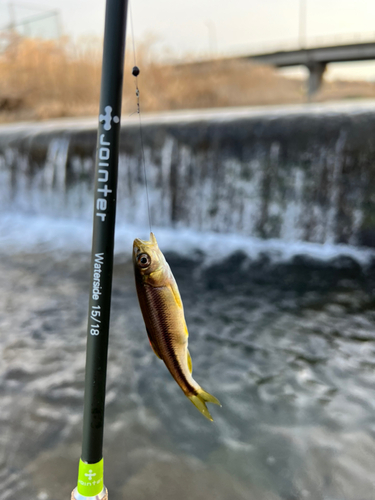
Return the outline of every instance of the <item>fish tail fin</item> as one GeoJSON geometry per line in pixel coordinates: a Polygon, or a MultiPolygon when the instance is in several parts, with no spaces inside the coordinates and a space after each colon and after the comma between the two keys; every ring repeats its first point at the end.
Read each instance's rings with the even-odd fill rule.
{"type": "Polygon", "coordinates": [[[188,397],[191,401],[196,407],[205,417],[211,421],[214,421],[210,413],[207,408],[206,404],[207,402],[215,404],[221,406],[219,400],[212,395],[205,391],[201,388],[197,389],[197,394],[193,395],[188,395],[188,397]]]}

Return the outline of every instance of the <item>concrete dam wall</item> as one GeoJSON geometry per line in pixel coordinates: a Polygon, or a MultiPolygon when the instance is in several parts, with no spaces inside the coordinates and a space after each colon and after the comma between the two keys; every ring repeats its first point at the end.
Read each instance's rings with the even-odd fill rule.
{"type": "MultiPolygon", "coordinates": [[[[345,243],[357,245],[375,246],[375,103],[361,104],[249,109],[233,109],[204,112],[184,112],[143,116],[143,137],[153,226],[182,227],[289,241],[305,241],[321,243],[345,243]]],[[[88,218],[92,217],[93,177],[97,123],[95,119],[75,120],[71,119],[32,124],[1,125],[0,130],[0,207],[2,212],[15,211],[64,217],[88,218]]],[[[147,224],[147,211],[138,120],[137,115],[122,122],[120,150],[117,219],[125,223],[147,224]]]]}

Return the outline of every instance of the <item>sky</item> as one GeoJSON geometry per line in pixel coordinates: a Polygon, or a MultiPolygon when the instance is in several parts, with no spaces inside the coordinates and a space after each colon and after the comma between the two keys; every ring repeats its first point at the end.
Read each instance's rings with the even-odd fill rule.
{"type": "MultiPolygon", "coordinates": [[[[174,0],[131,0],[135,38],[138,42],[147,39],[153,39],[153,51],[161,56],[166,54],[173,55],[174,59],[181,59],[187,55],[194,57],[207,57],[211,54],[221,55],[253,53],[299,46],[301,28],[303,32],[303,38],[308,46],[357,41],[369,41],[375,39],[375,2],[371,0],[174,0]],[[305,30],[300,24],[301,7],[306,9],[305,30]]],[[[0,0],[0,25],[6,24],[11,9],[16,20],[37,14],[39,9],[57,9],[60,13],[62,32],[78,40],[83,36],[92,36],[101,37],[103,33],[105,6],[105,0],[32,0],[12,1],[9,8],[9,0],[0,0]]],[[[339,77],[356,78],[361,76],[375,81],[375,62],[331,64],[327,73],[330,78],[339,77]]],[[[294,70],[284,70],[285,74],[299,74],[294,70]]]]}

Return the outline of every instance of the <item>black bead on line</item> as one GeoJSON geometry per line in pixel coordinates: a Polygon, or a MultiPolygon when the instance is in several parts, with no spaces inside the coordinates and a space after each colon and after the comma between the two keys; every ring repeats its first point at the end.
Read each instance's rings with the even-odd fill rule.
{"type": "Polygon", "coordinates": [[[134,66],[132,70],[132,74],[135,78],[136,77],[140,74],[140,69],[136,66],[134,66]]]}

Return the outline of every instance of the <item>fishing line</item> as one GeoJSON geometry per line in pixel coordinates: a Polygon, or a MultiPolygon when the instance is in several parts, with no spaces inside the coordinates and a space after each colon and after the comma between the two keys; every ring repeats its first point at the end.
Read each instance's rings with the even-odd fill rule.
{"type": "Polygon", "coordinates": [[[137,98],[137,111],[139,118],[139,123],[140,137],[142,158],[144,177],[145,186],[146,190],[147,203],[149,224],[150,229],[150,233],[152,232],[151,215],[148,188],[146,168],[145,160],[144,147],[143,133],[141,116],[140,103],[140,92],[138,86],[138,75],[140,74],[140,70],[136,64],[136,54],[135,45],[133,23],[132,8],[132,4],[130,1],[129,5],[131,26],[131,30],[133,50],[133,54],[134,66],[132,70],[132,74],[134,77],[136,100],[137,98]]]}

